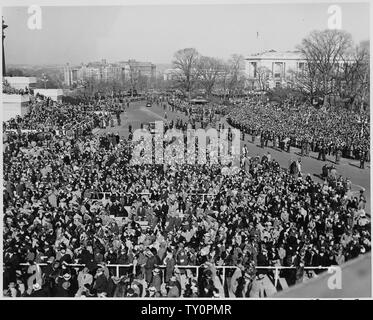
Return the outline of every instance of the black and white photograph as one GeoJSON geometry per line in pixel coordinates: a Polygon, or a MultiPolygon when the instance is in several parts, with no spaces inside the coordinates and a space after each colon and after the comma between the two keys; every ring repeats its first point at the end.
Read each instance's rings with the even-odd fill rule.
{"type": "MultiPolygon", "coordinates": [[[[2,5],[2,159],[1,172],[2,200],[1,235],[2,299],[13,300],[43,299],[52,300],[144,300],[141,315],[161,314],[151,301],[181,300],[189,314],[231,314],[229,302],[239,300],[248,307],[253,300],[302,299],[367,299],[372,297],[371,233],[370,58],[371,5],[369,1],[270,2],[240,1],[139,1],[24,1],[5,1],[2,5]],[[224,304],[194,306],[200,299],[224,304]]],[[[169,317],[176,317],[178,309],[161,309],[169,317]]]]}

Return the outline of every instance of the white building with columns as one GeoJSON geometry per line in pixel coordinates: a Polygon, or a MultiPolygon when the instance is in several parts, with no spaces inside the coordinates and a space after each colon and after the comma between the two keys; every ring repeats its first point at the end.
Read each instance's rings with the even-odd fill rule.
{"type": "Polygon", "coordinates": [[[306,60],[304,59],[299,51],[290,51],[280,52],[273,50],[251,55],[245,58],[245,73],[247,78],[253,89],[257,89],[260,88],[260,83],[266,82],[267,88],[282,87],[288,85],[288,82],[291,77],[291,71],[300,71],[306,66],[306,60]]]}

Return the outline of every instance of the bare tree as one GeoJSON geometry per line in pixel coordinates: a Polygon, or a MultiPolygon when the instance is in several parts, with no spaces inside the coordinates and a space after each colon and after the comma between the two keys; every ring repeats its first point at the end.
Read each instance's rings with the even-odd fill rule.
{"type": "Polygon", "coordinates": [[[302,41],[302,44],[298,47],[302,54],[306,62],[301,70],[293,70],[291,73],[293,86],[300,91],[304,93],[312,100],[316,97],[322,98],[332,104],[346,105],[357,105],[365,102],[369,91],[369,42],[363,43],[356,47],[353,44],[352,39],[350,34],[346,32],[337,30],[326,30],[324,31],[314,31],[302,41]]]}
{"type": "Polygon", "coordinates": [[[303,39],[301,45],[298,47],[304,57],[307,61],[306,73],[303,73],[298,79],[305,88],[307,88],[311,95],[320,94],[325,97],[334,92],[335,79],[337,75],[337,70],[339,70],[341,61],[348,60],[352,46],[352,38],[350,34],[344,31],[338,30],[326,30],[322,31],[312,31],[307,37],[303,39]]]}
{"type": "Polygon", "coordinates": [[[219,76],[223,73],[223,63],[219,60],[215,58],[203,56],[198,59],[197,65],[197,69],[198,81],[205,90],[207,95],[210,96],[219,76]]]}
{"type": "Polygon", "coordinates": [[[180,89],[186,94],[190,96],[198,77],[196,70],[198,61],[200,56],[196,49],[192,48],[186,48],[178,51],[174,54],[173,67],[179,71],[177,74],[176,81],[178,85],[179,89],[180,89]]]}
{"type": "Polygon", "coordinates": [[[369,52],[369,41],[361,43],[351,50],[348,60],[344,59],[341,67],[336,70],[335,83],[335,89],[339,96],[346,101],[347,101],[352,105],[357,105],[364,102],[369,92],[369,61],[370,57],[369,52]]]}
{"type": "Polygon", "coordinates": [[[311,63],[305,63],[304,68],[300,70],[289,70],[290,79],[292,83],[294,89],[304,94],[311,101],[314,99],[312,98],[322,95],[321,91],[319,89],[321,85],[321,81],[315,64],[311,63]]]}
{"type": "Polygon", "coordinates": [[[243,89],[245,82],[245,78],[243,72],[244,57],[241,55],[235,54],[231,56],[231,57],[228,61],[226,69],[228,73],[227,78],[227,88],[228,94],[231,98],[235,91],[243,89]]]}
{"type": "Polygon", "coordinates": [[[260,90],[264,91],[268,89],[268,80],[271,74],[271,70],[269,68],[262,66],[258,68],[257,69],[257,78],[260,90]]]}
{"type": "Polygon", "coordinates": [[[133,95],[133,92],[136,91],[137,91],[139,80],[140,74],[138,70],[133,66],[130,63],[129,81],[130,86],[131,90],[131,94],[133,95]]]}

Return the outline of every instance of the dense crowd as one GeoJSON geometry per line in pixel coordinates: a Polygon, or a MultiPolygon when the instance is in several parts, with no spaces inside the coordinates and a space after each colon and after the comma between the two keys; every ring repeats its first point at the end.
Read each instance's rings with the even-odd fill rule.
{"type": "Polygon", "coordinates": [[[330,107],[326,110],[322,108],[317,109],[312,106],[305,103],[297,104],[289,99],[280,105],[274,106],[272,103],[255,100],[244,101],[228,114],[228,120],[230,124],[241,129],[241,131],[254,136],[260,136],[261,143],[267,145],[270,140],[274,147],[278,147],[283,143],[296,147],[302,150],[302,154],[308,154],[309,151],[319,152],[319,158],[325,160],[325,155],[335,155],[337,159],[341,156],[365,161],[369,161],[370,139],[370,126],[369,112],[360,112],[339,108],[330,107]]]}
{"type": "Polygon", "coordinates": [[[235,174],[228,174],[223,166],[216,164],[194,165],[130,165],[133,144],[118,135],[96,136],[91,130],[100,124],[95,119],[95,111],[116,108],[117,101],[108,100],[104,109],[102,104],[58,107],[41,104],[23,119],[11,121],[3,127],[17,124],[17,128],[50,129],[48,137],[20,131],[8,136],[4,148],[4,216],[4,292],[5,296],[100,297],[223,297],[231,293],[237,297],[263,297],[263,277],[273,277],[273,270],[259,268],[265,266],[291,266],[295,268],[281,271],[280,275],[290,284],[302,281],[306,274],[303,266],[324,266],[339,265],[370,250],[370,221],[365,212],[365,194],[355,195],[351,193],[349,183],[334,171],[328,172],[324,183],[315,182],[310,176],[302,176],[300,163],[290,170],[283,170],[270,154],[253,157],[243,154],[240,171],[235,174]],[[74,135],[55,134],[64,126],[83,122],[91,124],[74,135]],[[123,265],[118,270],[113,264],[123,265]],[[222,266],[231,267],[222,272],[222,266]]]}

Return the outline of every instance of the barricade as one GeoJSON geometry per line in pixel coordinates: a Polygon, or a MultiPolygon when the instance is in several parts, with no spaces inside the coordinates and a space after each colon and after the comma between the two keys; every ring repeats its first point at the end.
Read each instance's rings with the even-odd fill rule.
{"type": "MultiPolygon", "coordinates": [[[[273,285],[277,293],[277,291],[279,281],[283,289],[287,289],[287,284],[285,279],[279,277],[281,270],[295,269],[298,267],[292,266],[257,266],[254,268],[258,271],[263,270],[273,271],[274,281],[273,285]]],[[[132,273],[134,265],[132,264],[106,264],[106,266],[111,272],[114,276],[119,277],[125,274],[132,273]]],[[[229,289],[227,286],[227,270],[235,270],[240,269],[236,266],[214,266],[221,281],[222,286],[225,292],[229,297],[229,289]]],[[[198,279],[200,270],[199,269],[205,265],[175,265],[180,270],[185,270],[189,269],[193,274],[196,279],[198,279]]],[[[328,270],[334,266],[324,267],[326,266],[315,266],[311,267],[307,266],[302,269],[311,271],[318,270],[328,270]]],[[[72,263],[74,264],[66,264],[66,266],[79,270],[86,266],[83,264],[72,263]]],[[[49,265],[46,263],[39,263],[38,266],[43,267],[49,265]]],[[[161,265],[157,267],[161,269],[166,269],[166,265],[161,265]]],[[[21,263],[20,266],[29,266],[29,263],[21,263]]],[[[98,264],[99,267],[103,265],[98,264]]]]}

